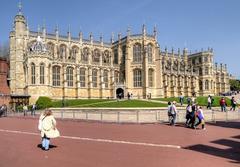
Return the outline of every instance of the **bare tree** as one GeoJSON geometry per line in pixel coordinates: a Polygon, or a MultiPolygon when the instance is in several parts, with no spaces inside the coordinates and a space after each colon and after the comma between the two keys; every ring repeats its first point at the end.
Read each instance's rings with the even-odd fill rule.
{"type": "Polygon", "coordinates": [[[5,42],[2,44],[0,44],[0,57],[10,58],[9,57],[9,42],[5,42]]]}

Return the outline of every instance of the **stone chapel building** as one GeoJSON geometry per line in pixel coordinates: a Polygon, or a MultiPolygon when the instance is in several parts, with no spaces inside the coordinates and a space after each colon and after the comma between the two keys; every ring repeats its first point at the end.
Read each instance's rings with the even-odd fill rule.
{"type": "Polygon", "coordinates": [[[35,32],[30,30],[20,8],[18,13],[14,19],[14,27],[10,34],[10,82],[11,96],[15,98],[20,98],[29,99],[30,103],[34,103],[40,96],[47,96],[53,99],[103,98],[107,98],[126,97],[128,93],[132,94],[134,98],[176,97],[182,95],[186,96],[199,95],[203,96],[212,95],[217,95],[222,92],[226,92],[230,90],[229,81],[229,76],[226,65],[221,64],[219,66],[213,62],[213,58],[214,54],[212,49],[195,53],[189,53],[185,47],[181,53],[180,48],[175,54],[173,49],[169,52],[167,48],[162,50],[157,40],[157,31],[155,27],[152,34],[147,33],[145,25],[143,25],[141,34],[131,34],[130,30],[127,31],[127,35],[123,37],[119,33],[118,38],[115,42],[113,36],[109,43],[103,41],[102,36],[97,42],[90,33],[89,39],[83,39],[83,35],[80,31],[78,38],[71,36],[70,29],[66,36],[60,35],[57,27],[54,34],[47,33],[44,26],[41,31],[35,32]]]}

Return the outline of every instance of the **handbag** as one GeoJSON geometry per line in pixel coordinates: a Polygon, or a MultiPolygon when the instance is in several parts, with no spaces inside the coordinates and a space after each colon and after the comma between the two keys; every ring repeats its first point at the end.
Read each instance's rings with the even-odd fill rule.
{"type": "Polygon", "coordinates": [[[53,129],[46,133],[46,136],[49,138],[56,138],[60,136],[60,133],[58,129],[56,128],[54,129],[53,129]]]}

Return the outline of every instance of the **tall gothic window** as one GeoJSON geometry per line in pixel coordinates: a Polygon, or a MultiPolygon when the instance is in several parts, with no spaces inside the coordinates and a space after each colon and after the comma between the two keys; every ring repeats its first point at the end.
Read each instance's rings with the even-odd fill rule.
{"type": "Polygon", "coordinates": [[[106,88],[108,88],[108,71],[106,70],[104,70],[103,79],[105,87],[106,88]]]}
{"type": "Polygon", "coordinates": [[[99,49],[95,49],[93,55],[92,61],[98,63],[100,62],[100,50],[99,49]]]}
{"type": "Polygon", "coordinates": [[[114,80],[115,84],[119,82],[119,73],[120,72],[116,71],[114,73],[114,80]]]}
{"type": "Polygon", "coordinates": [[[133,72],[133,77],[134,87],[141,87],[142,85],[142,73],[140,69],[135,69],[133,72]]]}
{"type": "Polygon", "coordinates": [[[114,64],[118,64],[118,50],[116,48],[114,51],[114,58],[113,62],[114,64]]]}
{"type": "Polygon", "coordinates": [[[141,50],[141,45],[139,44],[135,44],[133,47],[133,62],[141,63],[140,62],[142,61],[141,50]]]}
{"type": "Polygon", "coordinates": [[[199,84],[199,89],[202,90],[203,90],[203,83],[200,79],[199,84]]]}
{"type": "Polygon", "coordinates": [[[105,64],[109,64],[110,62],[110,55],[109,51],[105,50],[107,51],[104,51],[103,60],[104,65],[105,64]]]}
{"type": "Polygon", "coordinates": [[[79,50],[77,46],[73,46],[75,47],[72,47],[70,58],[70,59],[75,60],[76,60],[77,55],[79,50]]]}
{"type": "Polygon", "coordinates": [[[148,62],[151,63],[153,62],[153,55],[152,51],[153,53],[152,49],[153,51],[152,46],[151,44],[148,44],[146,49],[148,50],[146,50],[148,58],[148,62]]]}
{"type": "Polygon", "coordinates": [[[35,65],[33,62],[31,65],[31,84],[36,84],[36,70],[35,72],[36,68],[35,70],[35,65]]]}
{"type": "Polygon", "coordinates": [[[202,68],[200,66],[199,71],[199,75],[203,75],[202,68]]]}
{"type": "Polygon", "coordinates": [[[48,43],[47,44],[47,49],[53,57],[54,55],[54,44],[50,42],[48,43]]]}
{"type": "Polygon", "coordinates": [[[205,75],[209,75],[209,68],[207,67],[205,67],[205,75]]]}
{"type": "Polygon", "coordinates": [[[53,66],[52,68],[53,72],[52,70],[52,76],[53,86],[60,86],[60,67],[58,66],[53,66]]]}
{"type": "Polygon", "coordinates": [[[86,85],[86,77],[85,72],[86,74],[86,69],[84,68],[80,68],[80,87],[85,87],[86,85]]]}
{"type": "Polygon", "coordinates": [[[88,61],[88,57],[90,53],[89,48],[85,47],[84,49],[83,47],[83,51],[81,56],[81,60],[87,62],[88,61]]]}
{"type": "Polygon", "coordinates": [[[153,69],[149,69],[148,73],[148,77],[149,87],[153,87],[154,86],[153,83],[153,78],[154,80],[153,76],[154,72],[153,69]]]}
{"type": "Polygon", "coordinates": [[[208,57],[206,57],[208,56],[204,57],[204,61],[207,62],[208,62],[208,57]]]}
{"type": "Polygon", "coordinates": [[[41,63],[40,66],[40,84],[44,84],[45,80],[44,82],[45,72],[45,68],[43,63],[41,63]]]}
{"type": "Polygon", "coordinates": [[[207,79],[205,82],[205,90],[209,90],[209,81],[207,79]]]}
{"type": "Polygon", "coordinates": [[[97,84],[98,80],[97,79],[98,75],[98,71],[95,69],[93,70],[92,71],[92,84],[93,88],[97,88],[97,84]]]}
{"type": "Polygon", "coordinates": [[[61,46],[60,44],[59,53],[59,58],[64,59],[62,58],[66,58],[66,45],[62,44],[61,46]]]}
{"type": "Polygon", "coordinates": [[[68,67],[66,72],[68,73],[66,74],[67,80],[67,85],[68,87],[72,87],[73,85],[73,68],[72,67],[68,67]]]}

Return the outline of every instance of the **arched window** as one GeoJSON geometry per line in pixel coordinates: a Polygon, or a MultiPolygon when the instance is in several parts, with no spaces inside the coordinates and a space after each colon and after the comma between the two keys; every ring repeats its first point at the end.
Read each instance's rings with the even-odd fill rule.
{"type": "Polygon", "coordinates": [[[83,49],[81,57],[81,60],[85,62],[89,61],[88,60],[88,57],[90,53],[90,49],[86,47],[84,48],[83,49]]]}
{"type": "Polygon", "coordinates": [[[53,86],[60,86],[60,67],[58,66],[53,66],[52,69],[53,70],[52,75],[53,86]]]}
{"type": "Polygon", "coordinates": [[[80,68],[80,87],[85,87],[86,85],[86,75],[85,72],[86,74],[86,69],[84,68],[80,68]]]}
{"type": "Polygon", "coordinates": [[[205,90],[209,90],[209,81],[207,79],[205,82],[205,90]]]}
{"type": "Polygon", "coordinates": [[[149,87],[153,87],[154,85],[153,86],[154,76],[153,77],[154,72],[153,69],[149,69],[148,74],[148,81],[149,87]]]}
{"type": "Polygon", "coordinates": [[[44,82],[45,72],[45,68],[43,63],[41,63],[40,66],[40,84],[44,84],[45,80],[44,82]]]}
{"type": "Polygon", "coordinates": [[[67,69],[66,73],[67,81],[67,85],[68,87],[72,87],[73,85],[73,68],[71,67],[67,67],[66,71],[67,69]]]}
{"type": "Polygon", "coordinates": [[[97,88],[98,78],[97,80],[98,76],[98,71],[95,69],[93,69],[92,72],[92,84],[93,88],[97,88]]]}
{"type": "Polygon", "coordinates": [[[141,87],[142,85],[142,74],[140,69],[135,69],[133,72],[133,77],[134,87],[141,87]]]}
{"type": "Polygon", "coordinates": [[[151,44],[148,44],[146,50],[146,51],[148,58],[148,62],[151,63],[153,62],[153,54],[152,51],[153,53],[152,49],[153,51],[152,46],[151,44]]]}
{"type": "Polygon", "coordinates": [[[79,51],[79,48],[76,46],[74,46],[71,51],[70,59],[75,60],[76,60],[77,55],[79,51]]]}
{"type": "Polygon", "coordinates": [[[47,43],[47,49],[53,57],[54,55],[54,44],[52,42],[48,42],[50,43],[47,43]]]}
{"type": "Polygon", "coordinates": [[[31,84],[36,84],[36,70],[35,72],[36,68],[35,70],[35,65],[33,62],[31,65],[31,84]]]}
{"type": "Polygon", "coordinates": [[[66,58],[66,45],[62,44],[61,46],[60,44],[59,53],[59,58],[64,59],[62,58],[66,58]]]}
{"type": "Polygon", "coordinates": [[[110,62],[110,55],[109,51],[105,50],[107,51],[104,51],[103,60],[104,65],[105,64],[109,64],[110,62]]]}
{"type": "Polygon", "coordinates": [[[137,62],[138,63],[142,61],[141,50],[141,45],[139,44],[135,44],[133,47],[133,62],[137,62]]]}
{"type": "Polygon", "coordinates": [[[93,55],[92,60],[93,62],[98,63],[100,62],[100,50],[99,49],[95,49],[93,55]]]}
{"type": "Polygon", "coordinates": [[[103,79],[105,87],[106,88],[108,88],[108,71],[106,70],[105,69],[103,75],[103,79]]]}

